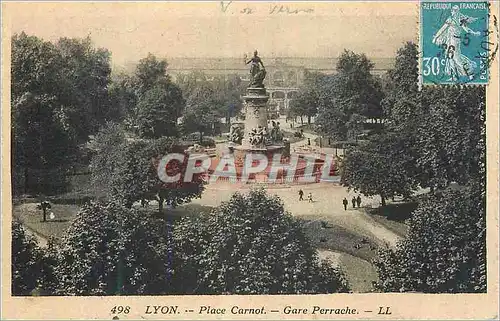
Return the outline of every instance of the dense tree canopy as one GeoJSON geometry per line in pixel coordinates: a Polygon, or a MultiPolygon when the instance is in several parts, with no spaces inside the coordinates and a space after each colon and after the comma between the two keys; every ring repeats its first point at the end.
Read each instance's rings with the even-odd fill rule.
{"type": "Polygon", "coordinates": [[[293,117],[300,116],[300,117],[304,116],[308,118],[308,123],[312,122],[311,121],[311,117],[313,117],[317,114],[320,101],[321,90],[323,89],[325,79],[327,79],[326,75],[316,72],[312,72],[306,71],[304,75],[304,82],[300,89],[298,96],[292,100],[289,109],[289,116],[293,117]]]}
{"type": "MultiPolygon", "coordinates": [[[[397,137],[400,143],[389,148],[384,152],[392,158],[383,162],[390,165],[402,159],[407,161],[405,166],[397,167],[401,180],[391,182],[392,187],[417,185],[431,188],[427,201],[421,202],[409,221],[409,235],[395,248],[382,251],[375,263],[381,280],[375,285],[377,289],[386,292],[412,291],[433,293],[450,292],[484,292],[486,288],[485,243],[485,142],[485,88],[425,87],[419,92],[417,86],[417,50],[415,44],[407,43],[398,53],[394,70],[389,73],[388,94],[384,102],[384,108],[387,119],[383,135],[397,137]],[[457,183],[458,187],[451,188],[451,183],[457,183]]],[[[348,158],[346,162],[351,164],[351,184],[361,183],[363,189],[369,189],[371,180],[363,181],[352,179],[379,168],[379,164],[368,158],[363,162],[348,158]]],[[[362,147],[351,154],[356,155],[362,147]]],[[[378,144],[375,140],[369,144],[378,144]]]]}
{"type": "Polygon", "coordinates": [[[184,101],[180,89],[174,84],[167,79],[163,81],[158,82],[150,89],[145,92],[141,97],[137,107],[138,112],[137,117],[137,126],[140,137],[149,138],[158,138],[164,136],[175,136],[177,133],[177,120],[180,116],[181,112],[184,107],[184,101]]]}
{"type": "Polygon", "coordinates": [[[122,161],[121,156],[122,151],[121,146],[126,145],[126,133],[122,125],[115,123],[108,123],[97,133],[95,137],[89,144],[93,154],[90,165],[91,177],[91,185],[96,196],[100,199],[105,199],[111,195],[111,187],[110,182],[112,182],[114,174],[122,161]]]}
{"type": "Polygon", "coordinates": [[[60,87],[58,96],[65,107],[60,111],[68,129],[74,132],[79,141],[86,142],[89,134],[94,134],[105,121],[114,119],[115,115],[111,111],[108,89],[111,79],[110,52],[106,49],[94,48],[89,37],[82,39],[61,38],[55,45],[60,55],[62,68],[60,69],[57,81],[60,87]]]}
{"type": "Polygon", "coordinates": [[[64,175],[53,176],[55,172],[63,175],[77,157],[77,144],[86,142],[89,135],[94,133],[100,125],[114,116],[110,109],[110,102],[107,88],[110,82],[110,55],[107,50],[94,48],[89,38],[81,39],[62,38],[54,44],[22,33],[12,36],[11,96],[12,116],[13,173],[14,191],[18,190],[19,185],[23,185],[25,193],[34,192],[50,193],[64,188],[64,175]]]}
{"type": "Polygon", "coordinates": [[[347,153],[344,164],[343,179],[343,183],[356,191],[368,196],[380,195],[382,206],[386,205],[386,199],[398,195],[402,195],[409,196],[416,188],[416,182],[414,178],[414,174],[411,170],[412,159],[410,155],[406,154],[404,142],[398,136],[390,133],[374,136],[367,142],[362,143],[356,148],[354,148],[347,153]]]}
{"type": "Polygon", "coordinates": [[[134,210],[127,209],[113,203],[106,204],[90,203],[83,206],[64,236],[57,253],[58,258],[58,264],[55,269],[58,282],[56,294],[65,295],[165,294],[172,291],[170,284],[173,271],[172,260],[171,227],[165,220],[154,218],[134,210]]]}
{"type": "Polygon", "coordinates": [[[377,289],[386,292],[403,292],[412,291],[430,293],[463,293],[486,292],[486,284],[485,200],[477,188],[470,188],[457,191],[448,190],[443,195],[439,194],[431,197],[420,205],[408,222],[409,226],[409,235],[399,243],[396,249],[383,249],[375,263],[379,276],[379,280],[375,285],[377,289]]]}
{"type": "Polygon", "coordinates": [[[217,108],[219,102],[215,94],[215,91],[211,85],[207,83],[199,85],[191,94],[188,99],[186,104],[186,108],[183,119],[183,129],[185,133],[199,132],[200,144],[203,142],[203,135],[212,131],[213,126],[220,118],[219,110],[217,108]]]}
{"type": "Polygon", "coordinates": [[[12,278],[12,295],[31,295],[31,293],[38,285],[38,280],[40,279],[42,271],[42,253],[33,237],[29,236],[20,223],[16,221],[12,221],[12,260],[11,264],[12,278]]]}
{"type": "Polygon", "coordinates": [[[381,169],[381,164],[389,164],[400,173],[396,176],[403,181],[390,180],[391,175],[384,171],[387,183],[391,181],[391,190],[400,192],[412,190],[401,186],[415,186],[437,188],[443,188],[454,182],[465,184],[472,180],[481,179],[485,148],[484,136],[485,124],[485,88],[461,88],[455,87],[438,88],[426,87],[418,92],[417,75],[416,46],[408,42],[397,54],[395,68],[389,72],[388,94],[383,103],[386,120],[381,136],[374,136],[368,145],[382,150],[381,157],[388,159],[381,163],[374,160],[378,158],[361,160],[366,144],[354,149],[346,161],[347,175],[346,182],[360,190],[370,191],[375,175],[366,173],[378,173],[381,169]],[[388,140],[380,140],[381,137],[393,137],[388,140]],[[409,78],[415,81],[404,80],[409,78]]]}
{"type": "MultiPolygon", "coordinates": [[[[139,140],[125,141],[114,146],[110,146],[112,141],[121,139],[118,133],[110,131],[106,136],[103,132],[103,137],[94,145],[106,147],[96,151],[97,155],[92,160],[92,168],[97,170],[92,173],[92,181],[95,188],[102,192],[104,199],[116,199],[129,208],[136,201],[145,199],[158,201],[160,212],[165,201],[174,206],[188,202],[192,199],[200,196],[204,189],[204,182],[201,175],[194,175],[192,180],[185,183],[182,176],[179,182],[165,183],[160,180],[157,167],[160,159],[170,153],[177,153],[184,154],[183,150],[177,146],[177,141],[170,138],[165,138],[154,140],[139,140]]],[[[172,174],[179,173],[184,174],[187,163],[187,158],[182,162],[170,162],[168,170],[173,170],[172,174]]]]}
{"type": "Polygon", "coordinates": [[[134,74],[136,78],[136,87],[139,97],[145,93],[156,85],[158,81],[162,81],[168,77],[166,73],[166,69],[168,65],[167,61],[163,59],[157,59],[153,54],[149,53],[147,57],[141,59],[136,67],[134,74]]]}
{"type": "Polygon", "coordinates": [[[366,118],[379,119],[382,117],[382,111],[381,102],[383,95],[380,82],[371,74],[374,64],[363,54],[358,54],[346,50],[341,55],[337,64],[337,74],[330,76],[324,78],[322,90],[319,95],[318,116],[315,120],[321,134],[340,140],[355,138],[359,135],[359,128],[366,118]]]}
{"type": "Polygon", "coordinates": [[[200,217],[183,219],[174,230],[175,250],[174,259],[180,262],[176,264],[183,273],[176,281],[183,285],[184,293],[197,294],[282,294],[347,292],[348,288],[342,273],[329,265],[319,263],[316,252],[302,230],[299,223],[284,211],[283,204],[277,198],[268,196],[264,191],[253,191],[246,195],[234,194],[230,200],[224,203],[211,213],[200,217]]]}

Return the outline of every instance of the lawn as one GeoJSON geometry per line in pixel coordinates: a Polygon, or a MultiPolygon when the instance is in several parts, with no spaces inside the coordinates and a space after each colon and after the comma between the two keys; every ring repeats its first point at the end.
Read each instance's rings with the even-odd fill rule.
{"type": "Polygon", "coordinates": [[[372,282],[378,281],[378,276],[376,271],[373,265],[369,262],[359,258],[358,257],[343,253],[340,256],[339,261],[339,265],[346,276],[350,287],[353,292],[357,293],[361,293],[372,292],[373,290],[372,282]]]}
{"type": "Polygon", "coordinates": [[[304,229],[307,235],[315,247],[322,249],[345,253],[355,256],[367,261],[371,261],[376,256],[377,244],[368,238],[354,233],[342,227],[324,223],[320,220],[302,220],[304,229]]]}
{"type": "MultiPolygon", "coordinates": [[[[74,204],[63,204],[51,203],[52,208],[47,213],[47,222],[42,222],[42,211],[37,209],[38,203],[32,202],[27,202],[14,205],[12,214],[28,228],[43,238],[47,239],[52,236],[56,238],[61,238],[79,211],[80,205],[74,204]],[[50,220],[48,215],[52,211],[55,215],[55,220],[50,220]]],[[[196,204],[187,204],[174,209],[165,211],[161,216],[167,220],[175,221],[186,216],[195,216],[202,212],[209,212],[213,208],[196,204]]],[[[138,209],[145,212],[145,215],[150,214],[158,215],[156,202],[145,208],[134,206],[138,209]]]]}
{"type": "Polygon", "coordinates": [[[370,292],[372,289],[372,282],[377,280],[377,274],[373,265],[369,262],[376,257],[377,251],[377,244],[370,239],[351,232],[344,228],[324,223],[320,220],[303,220],[304,229],[310,240],[312,240],[313,244],[319,251],[326,250],[336,252],[338,257],[338,264],[345,274],[352,291],[358,293],[370,292]]]}
{"type": "MultiPolygon", "coordinates": [[[[353,291],[359,293],[371,291],[371,283],[377,279],[376,271],[370,262],[376,255],[377,245],[369,239],[351,232],[341,227],[328,224],[320,220],[311,219],[307,220],[301,219],[305,232],[316,249],[338,252],[338,262],[345,274],[353,291]]],[[[42,211],[37,209],[38,203],[31,202],[14,205],[12,214],[25,225],[31,231],[46,239],[53,236],[57,239],[62,237],[79,210],[79,205],[71,204],[52,204],[52,211],[55,215],[56,219],[42,222],[42,211]]],[[[136,207],[146,213],[161,215],[166,219],[176,221],[183,217],[193,217],[203,213],[208,213],[214,208],[197,204],[187,204],[171,210],[167,210],[162,214],[157,213],[157,204],[152,203],[146,208],[136,207]]]]}
{"type": "Polygon", "coordinates": [[[48,217],[46,222],[42,222],[42,211],[37,209],[38,203],[24,203],[22,204],[14,205],[13,210],[13,216],[23,223],[28,228],[42,237],[47,239],[53,236],[57,238],[61,237],[70,225],[79,210],[79,205],[70,205],[52,204],[52,208],[48,212],[52,211],[55,215],[55,219],[51,221],[48,217]]]}

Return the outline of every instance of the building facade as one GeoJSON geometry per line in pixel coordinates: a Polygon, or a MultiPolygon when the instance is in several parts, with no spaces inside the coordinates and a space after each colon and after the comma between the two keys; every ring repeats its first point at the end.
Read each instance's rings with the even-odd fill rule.
{"type": "MultiPolygon", "coordinates": [[[[297,96],[299,88],[303,82],[305,71],[316,72],[327,74],[335,74],[336,70],[337,58],[306,57],[308,58],[276,57],[278,58],[263,58],[263,62],[267,72],[265,83],[267,91],[270,95],[269,105],[281,114],[285,114],[290,105],[290,102],[297,96]]],[[[228,77],[236,75],[245,82],[250,80],[249,68],[245,63],[245,58],[167,58],[168,65],[167,72],[175,79],[178,74],[188,74],[195,71],[199,71],[206,75],[209,80],[219,76],[228,77]]],[[[372,58],[371,60],[375,65],[373,72],[374,75],[381,76],[394,66],[394,58],[372,58]]]]}

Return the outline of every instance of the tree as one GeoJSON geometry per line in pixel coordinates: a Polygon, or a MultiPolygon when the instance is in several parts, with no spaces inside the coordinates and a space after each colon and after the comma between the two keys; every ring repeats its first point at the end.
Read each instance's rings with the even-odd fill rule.
{"type": "Polygon", "coordinates": [[[318,110],[318,106],[320,102],[320,94],[321,89],[325,82],[326,76],[320,73],[314,72],[310,72],[306,70],[304,77],[304,83],[297,97],[291,101],[290,110],[289,110],[292,117],[301,116],[299,117],[306,116],[308,119],[308,123],[311,124],[311,118],[317,114],[318,110]]]}
{"type": "Polygon", "coordinates": [[[322,134],[340,140],[345,140],[348,136],[349,129],[346,124],[351,121],[352,115],[360,115],[367,118],[378,119],[382,118],[382,111],[381,102],[383,95],[380,82],[372,76],[371,71],[374,65],[364,54],[358,54],[346,50],[341,55],[337,64],[337,74],[324,79],[322,88],[319,94],[318,115],[316,122],[320,129],[322,134]]]}
{"type": "Polygon", "coordinates": [[[12,38],[11,59],[11,95],[13,101],[17,100],[26,93],[30,93],[34,95],[54,94],[57,89],[57,81],[60,75],[60,70],[62,67],[62,61],[60,55],[55,47],[52,43],[44,41],[34,36],[28,36],[23,32],[19,34],[15,34],[12,38]]]}
{"type": "Polygon", "coordinates": [[[459,293],[486,292],[486,282],[485,197],[481,195],[481,190],[476,187],[459,190],[447,190],[441,195],[432,196],[420,205],[409,220],[409,232],[406,238],[399,242],[396,249],[382,249],[374,263],[380,279],[375,285],[376,289],[385,292],[403,292],[412,291],[428,293],[459,293]]]}
{"type": "Polygon", "coordinates": [[[418,135],[416,141],[419,151],[419,156],[416,163],[422,173],[421,185],[433,188],[444,188],[454,181],[463,185],[470,181],[482,179],[481,166],[484,166],[485,138],[486,98],[484,87],[466,88],[452,88],[426,89],[422,98],[422,105],[425,109],[418,123],[418,135]]]}
{"type": "Polygon", "coordinates": [[[31,293],[38,285],[42,270],[42,252],[34,238],[27,234],[21,224],[13,219],[12,224],[12,261],[11,265],[12,277],[12,294],[20,296],[31,295],[31,293]]]}
{"type": "Polygon", "coordinates": [[[120,104],[120,108],[125,109],[127,114],[126,119],[127,127],[136,131],[139,136],[143,138],[158,138],[162,136],[174,136],[178,133],[176,127],[177,120],[180,116],[185,104],[181,89],[171,81],[170,77],[166,74],[167,60],[160,60],[150,53],[147,57],[140,60],[136,68],[133,76],[129,77],[123,75],[118,78],[113,93],[114,102],[120,104]]]}
{"type": "Polygon", "coordinates": [[[391,130],[397,131],[402,134],[410,135],[414,135],[417,128],[418,122],[414,121],[408,121],[411,119],[415,120],[421,117],[423,111],[421,105],[421,93],[418,89],[418,53],[417,46],[411,42],[407,42],[404,47],[400,48],[397,52],[394,69],[389,70],[387,80],[386,97],[383,99],[382,103],[387,123],[391,130]]]}
{"type": "Polygon", "coordinates": [[[363,54],[357,54],[351,51],[345,50],[341,55],[337,63],[337,74],[336,76],[337,84],[335,92],[335,97],[341,101],[350,100],[352,104],[349,109],[349,113],[357,113],[369,118],[379,118],[383,115],[380,103],[383,98],[383,94],[380,83],[371,74],[374,64],[363,54]]]}
{"type": "Polygon", "coordinates": [[[135,121],[137,118],[137,107],[138,99],[135,86],[136,82],[134,77],[124,73],[120,73],[112,75],[112,80],[108,90],[110,98],[110,110],[114,115],[114,120],[123,122],[129,130],[134,131],[135,121]]]}
{"type": "Polygon", "coordinates": [[[163,81],[170,77],[166,73],[166,69],[168,65],[167,61],[163,59],[159,60],[155,56],[148,52],[148,56],[140,60],[137,66],[135,72],[136,82],[136,88],[139,96],[141,96],[156,85],[158,81],[163,81]]]}
{"type": "Polygon", "coordinates": [[[185,103],[179,88],[168,79],[164,79],[163,81],[159,81],[150,89],[145,92],[141,97],[137,106],[138,111],[137,118],[137,123],[139,135],[144,138],[158,138],[164,136],[175,136],[177,132],[176,128],[177,122],[185,103]]]}
{"type": "Polygon", "coordinates": [[[59,281],[56,293],[60,295],[109,295],[124,294],[129,295],[166,294],[172,291],[170,284],[173,272],[172,259],[171,227],[165,220],[152,217],[134,210],[124,208],[114,203],[103,204],[97,203],[88,203],[82,207],[80,211],[63,237],[58,251],[59,263],[55,270],[59,281]]]}
{"type": "Polygon", "coordinates": [[[110,189],[110,183],[114,178],[115,170],[119,167],[122,160],[121,158],[122,148],[126,143],[126,134],[122,125],[110,122],[101,128],[101,129],[96,135],[93,141],[89,142],[89,147],[92,151],[92,156],[90,165],[91,177],[91,186],[98,198],[105,199],[111,194],[110,189]]]}
{"type": "Polygon", "coordinates": [[[12,145],[13,183],[14,191],[19,190],[22,184],[24,193],[37,192],[49,193],[64,190],[66,181],[63,174],[69,166],[77,153],[76,143],[62,125],[54,111],[56,104],[55,97],[44,95],[36,95],[28,92],[12,102],[12,145]]]}
{"type": "Polygon", "coordinates": [[[222,117],[226,117],[226,122],[229,123],[231,117],[236,116],[241,111],[242,105],[241,95],[245,90],[245,84],[241,80],[240,76],[233,74],[235,75],[229,75],[226,77],[218,77],[214,79],[213,87],[214,87],[215,100],[218,108],[217,115],[222,117]]]}
{"type": "Polygon", "coordinates": [[[184,176],[187,163],[187,156],[183,162],[171,161],[166,169],[171,175],[182,174],[178,182],[166,183],[161,181],[158,172],[158,163],[160,159],[170,153],[184,154],[183,148],[178,147],[177,141],[171,138],[164,138],[155,140],[146,140],[126,141],[120,144],[106,148],[99,149],[92,163],[92,167],[97,169],[92,175],[92,182],[101,189],[104,200],[116,200],[128,208],[132,207],[134,202],[145,199],[158,201],[158,209],[161,213],[165,202],[174,206],[188,202],[202,194],[205,183],[202,176],[197,174],[188,182],[184,182],[184,176]]]}
{"type": "Polygon", "coordinates": [[[407,164],[407,171],[413,172],[417,181],[421,187],[429,187],[433,190],[437,188],[444,188],[454,181],[464,185],[471,180],[480,179],[482,167],[484,163],[485,138],[485,93],[484,88],[436,88],[424,87],[422,91],[418,91],[418,67],[416,58],[418,54],[416,44],[408,43],[398,51],[394,70],[389,71],[388,93],[383,102],[386,120],[385,131],[390,132],[399,137],[405,147],[403,153],[410,156],[413,161],[407,164]]]}
{"type": "Polygon", "coordinates": [[[284,210],[283,205],[279,199],[269,196],[263,191],[253,191],[246,195],[234,194],[230,200],[224,203],[209,214],[202,214],[198,217],[184,219],[176,225],[174,232],[175,253],[174,258],[180,274],[176,280],[178,289],[183,293],[192,294],[283,294],[348,292],[347,284],[341,272],[327,264],[320,265],[316,252],[302,230],[300,223],[284,210]]]}
{"type": "Polygon", "coordinates": [[[22,33],[12,36],[12,81],[11,85],[13,164],[14,187],[24,184],[24,192],[42,192],[47,193],[62,190],[65,186],[64,172],[78,159],[77,145],[87,141],[88,135],[92,133],[110,116],[108,112],[109,102],[107,91],[110,69],[109,63],[110,55],[106,50],[93,48],[90,39],[74,39],[62,38],[55,44],[22,33]]]}
{"type": "Polygon", "coordinates": [[[194,90],[187,100],[185,113],[183,117],[183,123],[182,125],[185,133],[199,132],[199,141],[201,145],[203,143],[203,134],[211,132],[214,124],[220,117],[217,108],[221,104],[216,98],[214,90],[210,84],[206,83],[199,86],[194,90]]]}
{"type": "Polygon", "coordinates": [[[80,142],[86,142],[89,134],[94,134],[103,123],[114,118],[114,114],[110,112],[110,101],[108,93],[108,87],[110,83],[111,68],[110,64],[111,54],[107,49],[93,47],[90,37],[80,39],[61,38],[55,45],[60,54],[62,67],[58,81],[59,93],[59,101],[66,107],[60,110],[68,126],[80,142]]]}
{"type": "Polygon", "coordinates": [[[189,97],[200,85],[209,83],[206,74],[201,71],[195,70],[187,74],[181,74],[177,75],[176,79],[176,83],[181,89],[185,99],[188,100],[189,97]]]}
{"type": "Polygon", "coordinates": [[[382,206],[386,206],[386,199],[398,195],[402,195],[409,196],[416,187],[414,173],[408,170],[408,165],[413,159],[404,153],[405,148],[398,136],[389,133],[373,137],[370,141],[363,143],[358,147],[348,151],[345,158],[343,170],[343,178],[344,185],[367,196],[376,195],[380,195],[382,206]]]}

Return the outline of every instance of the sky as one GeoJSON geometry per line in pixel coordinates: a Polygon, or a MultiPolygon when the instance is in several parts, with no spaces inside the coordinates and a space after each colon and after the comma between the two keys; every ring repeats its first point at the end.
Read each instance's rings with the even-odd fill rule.
{"type": "Polygon", "coordinates": [[[132,2],[127,3],[107,2],[96,3],[88,2],[2,3],[4,23],[10,29],[7,35],[22,31],[52,41],[62,37],[91,37],[96,46],[111,50],[113,64],[121,65],[139,60],[150,52],[160,57],[241,57],[258,49],[261,57],[336,57],[345,49],[366,53],[370,57],[379,58],[394,57],[396,50],[407,41],[416,41],[418,32],[418,6],[417,2],[391,3],[352,3],[240,2],[218,1],[198,3],[132,2]]]}

